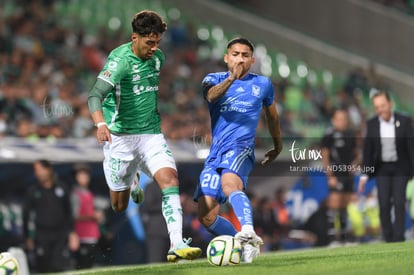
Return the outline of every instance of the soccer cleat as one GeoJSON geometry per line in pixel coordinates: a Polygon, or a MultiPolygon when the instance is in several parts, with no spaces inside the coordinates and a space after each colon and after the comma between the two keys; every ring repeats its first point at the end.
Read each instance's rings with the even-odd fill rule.
{"type": "Polygon", "coordinates": [[[131,186],[131,190],[130,195],[132,199],[135,203],[139,204],[143,203],[144,199],[144,192],[142,188],[140,187],[139,182],[139,174],[137,174],[137,176],[134,180],[133,184],[131,186]]]}
{"type": "Polygon", "coordinates": [[[260,245],[263,245],[263,240],[253,231],[241,231],[235,235],[235,238],[240,241],[240,242],[242,246],[242,261],[246,263],[250,263],[252,262],[254,258],[258,257],[260,253],[260,245]]]}
{"type": "Polygon", "coordinates": [[[242,262],[247,263],[252,263],[254,259],[258,257],[260,253],[260,248],[252,245],[248,243],[246,243],[246,244],[242,246],[242,262]]]}
{"type": "Polygon", "coordinates": [[[183,239],[183,242],[182,242],[169,250],[167,256],[168,263],[169,262],[177,262],[181,260],[192,260],[197,258],[200,257],[201,253],[202,253],[201,249],[197,247],[190,247],[189,245],[193,239],[189,238],[187,239],[183,239]]]}

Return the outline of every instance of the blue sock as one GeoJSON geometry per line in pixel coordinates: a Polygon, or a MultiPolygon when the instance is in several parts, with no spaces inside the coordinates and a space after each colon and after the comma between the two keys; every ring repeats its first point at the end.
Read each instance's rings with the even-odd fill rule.
{"type": "Polygon", "coordinates": [[[222,235],[229,235],[234,236],[237,232],[231,222],[224,218],[220,216],[217,216],[217,217],[213,224],[208,227],[208,231],[217,236],[222,235]]]}
{"type": "Polygon", "coordinates": [[[242,227],[246,225],[251,226],[253,226],[253,217],[251,204],[248,198],[244,192],[240,191],[234,191],[236,192],[232,192],[229,196],[229,201],[232,206],[234,212],[238,218],[242,227]]]}

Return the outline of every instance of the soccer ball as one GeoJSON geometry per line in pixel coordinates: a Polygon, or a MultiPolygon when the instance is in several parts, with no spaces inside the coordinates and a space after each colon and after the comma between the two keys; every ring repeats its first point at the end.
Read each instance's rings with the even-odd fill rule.
{"type": "Polygon", "coordinates": [[[18,275],[19,269],[18,261],[17,260],[11,253],[7,252],[3,252],[1,253],[0,254],[0,275],[18,275]]]}
{"type": "Polygon", "coordinates": [[[232,236],[228,235],[222,235],[216,237],[211,240],[207,248],[207,258],[209,263],[216,266],[236,265],[240,263],[242,254],[242,248],[240,242],[232,236]]]}

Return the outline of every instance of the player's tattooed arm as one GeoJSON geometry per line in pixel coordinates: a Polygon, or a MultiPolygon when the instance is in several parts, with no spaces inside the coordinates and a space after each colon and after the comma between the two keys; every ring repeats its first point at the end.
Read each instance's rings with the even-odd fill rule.
{"type": "Polygon", "coordinates": [[[234,79],[232,79],[229,77],[228,77],[220,83],[211,87],[210,88],[206,94],[206,98],[209,103],[211,103],[217,100],[221,97],[226,93],[228,89],[234,81],[234,79]]]}

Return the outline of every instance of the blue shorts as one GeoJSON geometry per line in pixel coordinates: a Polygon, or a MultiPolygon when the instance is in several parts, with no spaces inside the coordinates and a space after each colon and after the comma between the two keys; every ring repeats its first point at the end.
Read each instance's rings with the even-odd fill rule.
{"type": "Polygon", "coordinates": [[[247,186],[248,176],[253,168],[254,162],[254,153],[253,148],[247,147],[238,148],[220,151],[214,158],[209,157],[206,161],[205,165],[200,175],[198,184],[193,197],[196,202],[198,198],[204,196],[211,196],[221,204],[226,202],[227,198],[222,190],[221,175],[223,170],[232,172],[238,175],[242,180],[244,190],[247,186]]]}

